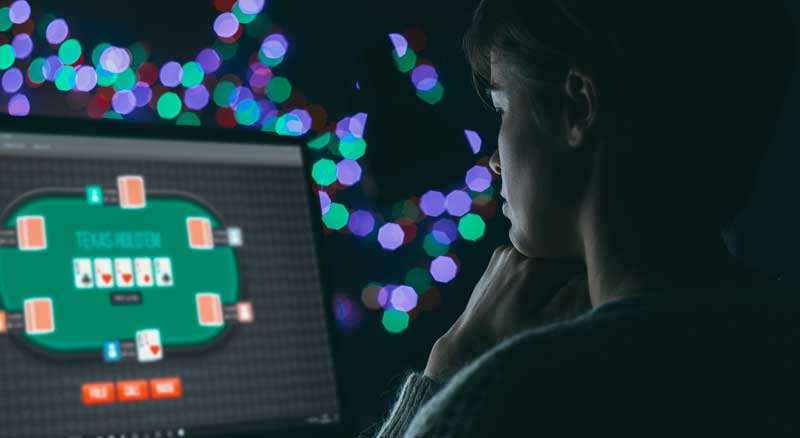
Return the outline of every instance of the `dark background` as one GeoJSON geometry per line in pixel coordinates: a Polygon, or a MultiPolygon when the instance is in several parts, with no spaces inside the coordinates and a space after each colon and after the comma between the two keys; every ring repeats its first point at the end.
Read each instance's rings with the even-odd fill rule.
{"type": "MultiPolygon", "coordinates": [[[[449,132],[457,128],[478,130],[484,137],[484,156],[496,149],[497,119],[482,106],[472,88],[460,44],[476,0],[386,2],[370,0],[346,1],[312,1],[272,0],[266,12],[288,37],[292,48],[279,70],[313,102],[324,105],[332,120],[371,108],[369,126],[379,126],[368,133],[367,162],[392,178],[373,177],[381,182],[376,190],[351,189],[336,199],[350,207],[387,211],[394,201],[423,193],[423,188],[445,190],[455,188],[471,163],[463,145],[450,141],[449,132]],[[368,51],[387,44],[387,33],[404,31],[415,26],[427,35],[426,57],[436,65],[447,97],[434,110],[413,116],[377,120],[379,114],[394,114],[387,109],[410,92],[405,88],[377,90],[368,105],[354,89],[354,82],[364,77],[368,51]],[[390,140],[392,131],[405,133],[405,147],[400,154],[390,140]]],[[[361,306],[361,290],[369,281],[401,282],[405,272],[425,257],[419,245],[410,245],[392,253],[380,249],[375,243],[336,232],[325,238],[335,293],[351,298],[356,318],[340,326],[342,341],[339,366],[344,376],[344,389],[358,431],[381,419],[391,403],[397,385],[407,370],[423,368],[431,345],[457,317],[495,246],[506,242],[507,222],[499,217],[489,221],[486,237],[477,243],[460,242],[451,249],[461,259],[461,272],[454,282],[440,287],[442,304],[436,312],[420,312],[403,334],[391,335],[381,326],[381,314],[361,306]]],[[[800,114],[797,76],[796,72],[778,133],[762,168],[754,200],[736,221],[731,243],[737,255],[764,271],[797,283],[800,260],[796,250],[800,245],[797,165],[800,159],[800,132],[795,121],[800,114]]],[[[96,0],[71,1],[32,1],[35,15],[44,11],[68,19],[73,35],[90,47],[105,40],[127,44],[141,39],[151,44],[151,61],[189,60],[213,39],[210,29],[216,13],[211,0],[111,2],[96,0]]],[[[73,115],[63,107],[64,98],[48,90],[31,91],[35,114],[73,115]]],[[[800,4],[787,2],[795,17],[800,16],[800,4]]],[[[142,116],[135,121],[161,123],[150,116],[142,116]]]]}

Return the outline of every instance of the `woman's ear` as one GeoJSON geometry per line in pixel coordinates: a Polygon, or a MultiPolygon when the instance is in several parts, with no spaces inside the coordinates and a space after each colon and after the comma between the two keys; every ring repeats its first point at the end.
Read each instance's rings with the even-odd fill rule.
{"type": "Polygon", "coordinates": [[[568,73],[565,84],[566,98],[564,109],[564,120],[567,143],[574,148],[580,148],[585,144],[589,130],[594,127],[598,106],[596,84],[592,77],[576,68],[571,68],[568,73]]]}

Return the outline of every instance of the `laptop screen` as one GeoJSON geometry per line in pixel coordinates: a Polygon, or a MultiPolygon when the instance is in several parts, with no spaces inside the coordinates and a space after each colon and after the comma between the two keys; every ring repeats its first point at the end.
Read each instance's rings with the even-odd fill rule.
{"type": "Polygon", "coordinates": [[[124,436],[128,438],[159,438],[191,436],[227,436],[231,430],[263,430],[340,421],[330,336],[315,239],[315,226],[300,146],[51,134],[0,132],[0,383],[0,435],[18,438],[124,436]]]}

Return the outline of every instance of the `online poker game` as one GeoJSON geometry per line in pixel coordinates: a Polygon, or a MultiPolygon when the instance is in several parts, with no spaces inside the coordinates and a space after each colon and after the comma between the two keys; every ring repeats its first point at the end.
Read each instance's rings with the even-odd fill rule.
{"type": "Polygon", "coordinates": [[[232,427],[327,423],[339,419],[335,380],[301,152],[298,146],[267,145],[11,133],[4,133],[0,142],[0,339],[0,379],[8,383],[6,397],[0,401],[0,436],[125,436],[129,438],[197,436],[232,427]],[[26,411],[22,418],[8,413],[26,411]]]}

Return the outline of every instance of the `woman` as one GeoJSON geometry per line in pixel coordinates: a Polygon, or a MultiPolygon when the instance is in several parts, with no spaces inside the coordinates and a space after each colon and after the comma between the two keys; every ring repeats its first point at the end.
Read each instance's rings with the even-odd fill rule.
{"type": "Polygon", "coordinates": [[[773,135],[792,69],[794,31],[779,0],[753,2],[608,0],[482,0],[464,42],[477,82],[489,84],[492,103],[502,117],[498,151],[491,159],[491,168],[502,177],[503,213],[511,220],[510,246],[497,249],[460,318],[433,346],[425,372],[410,374],[379,436],[437,437],[510,436],[548,436],[548,432],[651,435],[656,433],[767,436],[797,432],[799,414],[779,397],[798,388],[798,305],[780,284],[741,265],[728,251],[719,230],[747,203],[759,163],[773,135]]]}

